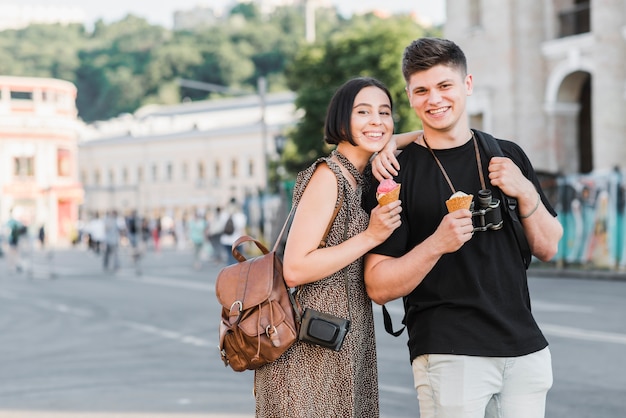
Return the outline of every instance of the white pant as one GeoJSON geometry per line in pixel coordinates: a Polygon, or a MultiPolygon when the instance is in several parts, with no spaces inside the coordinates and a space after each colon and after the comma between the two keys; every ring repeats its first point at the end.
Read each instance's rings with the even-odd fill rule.
{"type": "Polygon", "coordinates": [[[415,386],[417,390],[420,410],[420,418],[544,418],[546,395],[553,382],[550,350],[547,348],[525,356],[505,358],[431,354],[417,357],[412,364],[415,386]]]}

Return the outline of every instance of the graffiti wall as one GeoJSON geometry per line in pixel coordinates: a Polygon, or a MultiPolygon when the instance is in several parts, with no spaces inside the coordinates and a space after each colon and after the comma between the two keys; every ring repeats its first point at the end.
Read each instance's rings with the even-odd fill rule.
{"type": "Polygon", "coordinates": [[[581,266],[608,269],[626,268],[626,252],[624,216],[624,176],[622,172],[617,170],[556,177],[544,177],[542,182],[558,214],[558,218],[563,226],[564,232],[555,261],[565,266],[581,266]]]}

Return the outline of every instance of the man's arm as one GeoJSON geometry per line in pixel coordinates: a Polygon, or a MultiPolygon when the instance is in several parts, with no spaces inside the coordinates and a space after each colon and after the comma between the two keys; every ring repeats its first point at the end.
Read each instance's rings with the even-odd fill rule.
{"type": "Polygon", "coordinates": [[[365,256],[365,282],[367,293],[372,300],[381,305],[390,301],[409,294],[418,286],[444,254],[457,251],[463,244],[471,239],[473,229],[471,212],[465,209],[461,209],[446,215],[434,233],[406,254],[399,258],[370,253],[365,256]]]}
{"type": "Polygon", "coordinates": [[[563,234],[562,224],[550,213],[542,202],[539,193],[532,182],[523,175],[517,165],[510,159],[506,157],[494,157],[490,160],[489,169],[489,177],[492,185],[499,187],[506,194],[517,199],[519,212],[524,229],[532,254],[542,261],[549,261],[555,256],[558,250],[558,244],[563,234]]]}
{"type": "Polygon", "coordinates": [[[547,209],[542,202],[539,194],[533,186],[532,192],[522,197],[518,198],[519,213],[532,254],[540,260],[545,262],[550,260],[558,253],[558,244],[563,234],[563,229],[560,223],[547,209]]]}

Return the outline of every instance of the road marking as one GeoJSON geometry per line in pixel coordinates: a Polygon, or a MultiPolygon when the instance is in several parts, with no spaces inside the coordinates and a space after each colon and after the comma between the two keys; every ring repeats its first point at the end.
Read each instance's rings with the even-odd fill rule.
{"type": "Polygon", "coordinates": [[[176,341],[185,344],[202,347],[212,346],[214,344],[204,339],[195,336],[183,334],[178,332],[145,324],[132,321],[122,321],[123,324],[135,330],[167,339],[176,341]]]}
{"type": "Polygon", "coordinates": [[[7,290],[0,290],[0,297],[7,299],[10,299],[15,300],[19,299],[18,295],[14,294],[16,293],[5,291],[7,290]]]}
{"type": "Polygon", "coordinates": [[[622,344],[626,345],[626,334],[613,333],[609,332],[597,331],[563,326],[551,324],[540,324],[540,329],[545,333],[549,335],[565,338],[569,338],[579,340],[584,340],[588,341],[609,343],[622,344]]]}
{"type": "MultiPolygon", "coordinates": [[[[538,300],[532,300],[532,311],[553,312],[561,312],[584,313],[592,313],[596,310],[591,306],[554,303],[538,300]]],[[[388,311],[391,313],[403,315],[404,309],[402,305],[386,305],[388,311]]]]}
{"type": "Polygon", "coordinates": [[[379,384],[379,387],[380,391],[387,392],[404,395],[407,394],[416,394],[415,390],[414,388],[404,387],[393,386],[381,384],[379,384]]]}
{"type": "Polygon", "coordinates": [[[140,277],[124,276],[117,277],[121,280],[129,281],[147,284],[187,289],[207,291],[211,292],[215,291],[214,285],[199,282],[180,279],[175,279],[153,276],[138,276],[140,277]]]}
{"type": "MultiPolygon", "coordinates": [[[[626,345],[626,334],[615,333],[563,326],[552,324],[540,324],[540,328],[545,334],[557,337],[596,342],[622,344],[626,345]]],[[[594,312],[593,307],[552,303],[542,301],[537,303],[533,303],[534,310],[540,310],[554,312],[567,312],[590,313],[594,312]]],[[[403,307],[399,306],[387,306],[388,312],[398,315],[403,315],[404,311],[403,307]]],[[[381,314],[380,310],[376,310],[377,314],[381,314]]]]}
{"type": "Polygon", "coordinates": [[[556,312],[562,312],[585,313],[590,313],[594,312],[594,308],[590,306],[553,303],[545,301],[537,300],[533,299],[531,304],[533,311],[556,312]]]}

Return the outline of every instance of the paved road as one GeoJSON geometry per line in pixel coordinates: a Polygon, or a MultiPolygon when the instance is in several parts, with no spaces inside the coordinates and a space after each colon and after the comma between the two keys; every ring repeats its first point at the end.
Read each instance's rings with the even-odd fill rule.
{"type": "MultiPolygon", "coordinates": [[[[159,254],[149,252],[144,261],[142,276],[135,275],[126,253],[122,254],[122,268],[115,276],[102,271],[99,257],[82,249],[55,252],[51,258],[40,252],[32,253],[30,274],[8,274],[4,257],[0,261],[0,418],[75,418],[79,417],[124,418],[248,418],[253,416],[252,372],[237,373],[223,366],[216,349],[219,308],[214,295],[215,276],[221,266],[209,265],[200,271],[193,271],[190,250],[165,249],[159,254]]],[[[626,282],[542,277],[530,279],[534,311],[551,344],[555,381],[549,396],[547,418],[609,418],[626,416],[626,303],[626,282]]],[[[408,358],[405,335],[396,339],[384,333],[380,309],[376,308],[382,417],[387,418],[418,417],[408,358]]],[[[396,324],[401,317],[401,307],[396,303],[390,305],[396,324]]]]}

